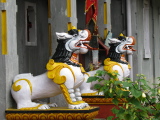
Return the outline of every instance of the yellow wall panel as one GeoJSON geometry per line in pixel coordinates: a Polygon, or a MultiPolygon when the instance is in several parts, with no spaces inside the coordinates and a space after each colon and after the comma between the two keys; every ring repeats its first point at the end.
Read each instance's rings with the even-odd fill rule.
{"type": "Polygon", "coordinates": [[[67,0],[67,17],[71,17],[71,0],[67,0]]]}
{"type": "Polygon", "coordinates": [[[104,2],[104,24],[108,24],[107,15],[107,2],[104,2]]]}
{"type": "Polygon", "coordinates": [[[72,23],[70,22],[68,22],[68,31],[72,29],[72,23]]]}
{"type": "Polygon", "coordinates": [[[104,40],[106,38],[108,33],[108,29],[106,27],[104,30],[104,40]]]}
{"type": "MultiPolygon", "coordinates": [[[[2,55],[3,55],[7,54],[8,50],[7,52],[7,23],[6,14],[6,10],[2,10],[1,13],[1,31],[2,31],[1,35],[2,39],[1,37],[2,43],[2,55]]],[[[6,0],[4,0],[4,1],[5,1],[6,0]]]]}

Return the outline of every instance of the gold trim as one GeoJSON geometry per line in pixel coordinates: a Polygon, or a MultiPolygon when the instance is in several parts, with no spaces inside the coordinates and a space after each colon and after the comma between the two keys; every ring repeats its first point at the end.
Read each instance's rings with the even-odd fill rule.
{"type": "Polygon", "coordinates": [[[35,107],[29,107],[18,109],[21,110],[35,110],[39,108],[39,107],[43,105],[44,104],[40,104],[35,107]]]}
{"type": "MultiPolygon", "coordinates": [[[[86,98],[83,98],[83,97],[82,95],[83,100],[84,101],[89,104],[98,104],[96,105],[101,104],[115,104],[112,102],[113,98],[97,98],[95,95],[95,98],[88,98],[90,97],[86,98]]],[[[119,100],[119,104],[124,104],[122,103],[127,102],[124,98],[122,99],[117,99],[119,100]]]]}
{"type": "Polygon", "coordinates": [[[48,78],[53,80],[56,84],[61,85],[62,84],[66,81],[66,77],[64,76],[60,76],[60,73],[61,69],[66,68],[67,68],[71,71],[75,81],[75,76],[73,71],[70,66],[64,63],[57,63],[53,61],[55,60],[51,59],[50,59],[46,66],[47,70],[48,70],[47,74],[48,78]]]}
{"type": "Polygon", "coordinates": [[[71,71],[74,78],[74,82],[75,80],[75,76],[73,71],[70,66],[64,63],[57,63],[53,61],[55,60],[51,59],[50,59],[46,66],[48,71],[47,74],[48,78],[53,80],[54,82],[55,83],[59,85],[60,85],[60,87],[64,96],[65,97],[67,102],[70,104],[76,105],[82,103],[82,101],[73,102],[70,97],[70,94],[68,93],[68,89],[64,84],[66,80],[66,77],[64,76],[60,76],[60,72],[63,68],[67,68],[71,71]]]}
{"type": "MultiPolygon", "coordinates": [[[[119,71],[115,70],[112,69],[114,65],[116,65],[120,67],[122,70],[124,74],[124,72],[123,67],[117,62],[111,61],[110,58],[108,58],[104,60],[104,70],[108,72],[108,73],[112,73],[113,76],[115,71],[115,73],[119,73],[117,72],[119,71]]],[[[118,78],[117,79],[118,81],[118,78]]]]}
{"type": "Polygon", "coordinates": [[[17,92],[17,91],[21,90],[22,86],[20,85],[16,85],[17,82],[18,84],[18,82],[23,80],[27,82],[30,88],[30,92],[32,95],[32,86],[31,82],[27,79],[20,79],[16,81],[15,81],[12,86],[12,89],[17,92]]]}
{"type": "Polygon", "coordinates": [[[131,69],[132,68],[130,64],[128,64],[128,69],[131,69]]]}
{"type": "Polygon", "coordinates": [[[93,92],[95,93],[83,93],[82,96],[93,96],[98,94],[98,92],[93,92]]]}
{"type": "Polygon", "coordinates": [[[55,83],[59,85],[60,85],[60,87],[64,96],[65,97],[67,102],[70,104],[77,105],[85,102],[83,101],[79,101],[73,102],[70,97],[70,95],[68,91],[68,89],[65,85],[66,77],[64,76],[60,76],[60,71],[64,68],[68,68],[71,72],[74,78],[74,82],[75,81],[75,77],[74,72],[69,65],[68,65],[64,63],[57,63],[53,61],[55,60],[51,59],[50,59],[46,66],[47,70],[48,70],[47,75],[48,78],[53,80],[54,82],[55,83]]]}
{"type": "MultiPolygon", "coordinates": [[[[29,112],[40,111],[38,112],[42,111],[46,111],[44,112],[51,111],[52,110],[54,114],[54,111],[63,110],[63,111],[67,111],[67,113],[71,111],[75,111],[79,110],[77,111],[90,110],[98,108],[94,106],[88,106],[90,107],[86,107],[82,109],[70,109],[67,107],[52,107],[48,109],[42,110],[43,109],[31,110],[23,110],[12,108],[10,108],[6,110],[8,113],[14,111],[16,111],[16,113],[24,111],[31,111],[29,112]]],[[[42,105],[42,104],[41,103],[41,105],[42,105]]]]}
{"type": "Polygon", "coordinates": [[[88,8],[88,9],[87,8],[86,10],[87,0],[85,2],[85,13],[89,11],[88,10],[89,10],[91,6],[95,4],[95,2],[91,4],[88,8]]]}
{"type": "Polygon", "coordinates": [[[86,72],[84,68],[81,63],[79,63],[80,67],[82,73],[87,75],[90,76],[90,74],[86,72]]]}
{"type": "Polygon", "coordinates": [[[67,87],[63,84],[61,84],[60,87],[64,96],[65,97],[68,104],[77,105],[81,103],[86,103],[83,101],[79,101],[73,102],[70,97],[70,93],[69,95],[67,87]]]}
{"type": "MultiPolygon", "coordinates": [[[[78,112],[76,113],[68,112],[70,109],[68,109],[67,112],[68,113],[64,113],[58,112],[60,113],[54,113],[55,110],[53,110],[53,113],[42,113],[44,112],[38,113],[26,113],[28,112],[22,113],[6,113],[6,119],[9,120],[25,120],[23,119],[28,120],[93,120],[93,118],[95,118],[98,114],[98,110],[92,112],[82,113],[78,113],[78,112]]],[[[89,109],[87,110],[91,110],[94,108],[92,107],[93,108],[89,109]]],[[[81,109],[79,111],[83,110],[85,109],[81,109]]],[[[51,110],[53,109],[49,109],[47,110],[51,110]]]]}

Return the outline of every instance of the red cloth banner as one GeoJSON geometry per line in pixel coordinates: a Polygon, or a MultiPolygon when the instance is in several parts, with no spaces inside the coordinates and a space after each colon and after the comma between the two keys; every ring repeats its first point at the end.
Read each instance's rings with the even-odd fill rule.
{"type": "Polygon", "coordinates": [[[86,0],[85,6],[86,20],[86,25],[88,25],[91,20],[91,18],[94,22],[96,26],[97,19],[98,7],[97,0],[86,0]]]}

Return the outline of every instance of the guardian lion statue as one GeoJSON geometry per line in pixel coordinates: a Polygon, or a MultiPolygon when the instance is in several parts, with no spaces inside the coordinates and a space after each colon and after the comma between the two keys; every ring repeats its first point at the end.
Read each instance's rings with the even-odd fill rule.
{"type": "MultiPolygon", "coordinates": [[[[11,93],[13,97],[17,104],[17,109],[25,110],[30,109],[48,109],[51,107],[47,104],[42,104],[34,102],[32,101],[34,100],[44,98],[53,97],[59,94],[63,94],[68,104],[68,108],[73,109],[80,109],[84,108],[88,106],[88,104],[83,101],[81,95],[81,93],[79,87],[84,81],[86,73],[87,74],[80,63],[77,60],[77,55],[79,54],[83,54],[87,53],[89,48],[92,48],[89,46],[90,38],[91,40],[91,35],[90,31],[86,29],[78,31],[77,29],[73,29],[66,33],[56,33],[58,40],[58,45],[56,49],[56,51],[52,58],[53,59],[50,59],[46,66],[47,70],[46,72],[42,74],[37,76],[33,76],[31,73],[21,74],[18,75],[14,77],[13,84],[11,89],[11,93]]],[[[93,91],[88,91],[91,92],[93,91]]]]}
{"type": "MultiPolygon", "coordinates": [[[[119,74],[117,80],[122,81],[124,78],[129,77],[130,73],[130,69],[131,67],[127,61],[126,62],[125,55],[133,54],[132,53],[136,50],[132,47],[136,44],[136,39],[132,36],[126,37],[122,35],[121,35],[117,38],[111,38],[109,39],[110,43],[109,42],[110,48],[107,57],[104,61],[104,65],[97,69],[93,71],[89,71],[88,73],[90,76],[94,76],[96,74],[97,70],[104,70],[108,72],[109,73],[113,73],[115,72],[119,74]]],[[[87,83],[87,81],[86,81],[84,82],[83,82],[80,88],[81,88],[81,92],[84,96],[88,96],[89,91],[92,89],[95,84],[97,84],[97,81],[91,83],[87,83]]],[[[109,76],[107,75],[105,76],[104,76],[106,80],[108,79],[109,81],[109,76]]],[[[89,94],[92,95],[94,94],[89,94]]]]}

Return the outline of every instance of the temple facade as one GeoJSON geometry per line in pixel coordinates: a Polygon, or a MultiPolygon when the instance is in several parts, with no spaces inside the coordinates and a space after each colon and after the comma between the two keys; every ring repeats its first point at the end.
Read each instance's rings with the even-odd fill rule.
{"type": "MultiPolygon", "coordinates": [[[[137,51],[132,55],[126,57],[132,67],[131,75],[130,76],[132,80],[136,79],[136,74],[144,74],[148,80],[152,83],[158,83],[157,77],[160,77],[160,51],[159,47],[160,43],[160,37],[159,33],[160,29],[160,0],[97,0],[94,10],[98,11],[95,13],[96,21],[91,20],[89,24],[86,23],[86,16],[87,12],[85,7],[86,5],[86,0],[0,0],[0,47],[0,94],[0,119],[3,120],[5,119],[5,110],[9,108],[15,108],[15,103],[10,93],[11,86],[13,77],[18,74],[23,73],[31,73],[34,75],[38,75],[44,73],[46,70],[46,64],[51,57],[54,53],[56,49],[57,44],[57,40],[55,32],[66,32],[71,29],[72,25],[80,29],[89,28],[92,32],[96,23],[99,38],[104,42],[106,38],[108,31],[112,31],[113,37],[117,38],[121,32],[127,36],[134,36],[137,41],[135,48],[137,51]]],[[[53,98],[44,99],[43,101],[52,102],[56,102],[60,106],[66,106],[65,102],[62,96],[60,95],[53,98]]],[[[92,58],[89,59],[90,54],[80,56],[83,57],[83,65],[87,70],[88,61],[92,61],[92,58]]],[[[104,50],[98,52],[102,57],[106,57],[102,54],[105,54],[104,50]]]]}

